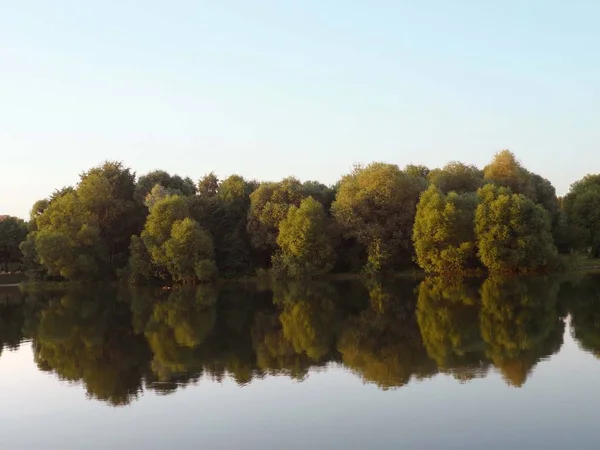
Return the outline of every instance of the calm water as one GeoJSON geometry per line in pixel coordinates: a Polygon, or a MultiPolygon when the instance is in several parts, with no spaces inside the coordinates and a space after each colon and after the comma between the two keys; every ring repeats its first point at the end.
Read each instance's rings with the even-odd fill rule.
{"type": "Polygon", "coordinates": [[[600,277],[589,275],[566,281],[555,278],[499,279],[453,283],[436,279],[365,285],[357,282],[288,284],[269,289],[235,285],[156,291],[98,287],[65,291],[21,293],[17,288],[0,288],[0,448],[89,449],[371,449],[600,449],[600,337],[600,277]]]}

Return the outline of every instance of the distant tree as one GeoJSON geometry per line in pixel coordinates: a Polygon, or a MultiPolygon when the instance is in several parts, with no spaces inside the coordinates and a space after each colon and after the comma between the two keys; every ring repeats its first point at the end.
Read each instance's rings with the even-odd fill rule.
{"type": "Polygon", "coordinates": [[[273,256],[273,269],[281,275],[299,278],[317,276],[331,271],[335,260],[335,254],[330,235],[328,220],[323,205],[309,196],[301,202],[300,207],[291,206],[285,219],[280,223],[277,241],[280,250],[273,256]]]}
{"type": "Polygon", "coordinates": [[[142,239],[138,236],[135,235],[131,237],[130,250],[130,254],[128,266],[128,271],[127,275],[130,283],[135,284],[149,280],[154,276],[156,271],[152,263],[151,257],[142,239]]]}
{"type": "Polygon", "coordinates": [[[98,166],[93,168],[81,175],[80,181],[76,188],[77,196],[84,210],[88,212],[94,219],[98,226],[104,254],[100,259],[107,262],[99,265],[102,272],[114,276],[115,270],[125,266],[128,258],[128,249],[131,236],[140,232],[144,222],[144,212],[134,200],[135,182],[135,173],[120,162],[108,161],[98,166]]]}
{"type": "Polygon", "coordinates": [[[573,236],[573,245],[581,249],[586,249],[591,257],[595,258],[600,257],[600,175],[588,175],[583,178],[572,185],[569,192],[563,199],[563,208],[567,222],[571,228],[571,232],[573,236]]]}
{"type": "Polygon", "coordinates": [[[468,165],[454,161],[449,163],[441,169],[436,169],[430,172],[428,177],[430,182],[439,188],[442,193],[446,194],[453,191],[459,193],[475,192],[484,184],[483,175],[483,171],[472,165],[468,165]]]}
{"type": "Polygon", "coordinates": [[[412,176],[418,177],[426,179],[430,176],[431,170],[427,167],[423,165],[415,165],[409,164],[404,168],[404,172],[412,176]]]}
{"type": "Polygon", "coordinates": [[[0,263],[4,262],[4,267],[5,271],[9,271],[9,263],[20,263],[22,257],[19,246],[25,239],[28,233],[27,225],[23,220],[16,217],[8,216],[0,219],[0,263]]]}
{"type": "Polygon", "coordinates": [[[212,197],[216,196],[219,188],[219,180],[214,172],[210,172],[210,173],[206,175],[199,181],[198,186],[198,195],[206,197],[212,197]]]}
{"type": "Polygon", "coordinates": [[[201,281],[211,281],[215,279],[217,274],[217,270],[214,260],[214,250],[212,238],[197,222],[190,218],[186,218],[182,220],[174,222],[171,231],[171,237],[164,243],[165,253],[167,260],[167,268],[175,281],[191,282],[197,279],[201,281]]]}
{"type": "Polygon", "coordinates": [[[144,204],[149,210],[158,202],[169,196],[177,195],[181,195],[180,191],[172,188],[166,188],[160,184],[156,184],[146,196],[144,200],[144,204]]]}
{"type": "Polygon", "coordinates": [[[128,258],[130,236],[138,233],[143,223],[143,216],[138,204],[134,200],[135,174],[118,162],[108,161],[83,173],[77,186],[57,192],[46,202],[38,202],[32,213],[34,223],[30,227],[31,232],[23,248],[27,260],[33,264],[40,263],[49,273],[73,280],[80,279],[102,279],[114,277],[118,271],[124,267],[128,258]]]}
{"type": "Polygon", "coordinates": [[[276,242],[280,223],[287,215],[288,209],[292,206],[299,206],[301,202],[307,195],[300,181],[291,177],[276,183],[272,182],[261,183],[250,195],[250,208],[248,214],[247,230],[249,234],[252,246],[256,250],[259,262],[266,266],[277,248],[276,242]]]}
{"type": "Polygon", "coordinates": [[[142,239],[153,264],[162,269],[164,275],[169,259],[165,252],[164,245],[171,236],[171,231],[174,223],[190,217],[189,206],[184,197],[178,196],[170,196],[156,203],[151,209],[140,237],[142,239]]]}
{"type": "Polygon", "coordinates": [[[195,184],[189,177],[183,178],[177,175],[172,175],[162,170],[156,170],[140,177],[139,178],[135,187],[135,198],[139,203],[143,203],[147,196],[155,185],[159,184],[165,188],[173,190],[183,196],[187,196],[194,195],[197,190],[195,184]]]}
{"type": "Polygon", "coordinates": [[[327,186],[319,182],[315,181],[305,181],[302,185],[302,189],[305,196],[311,196],[321,204],[322,204],[326,212],[330,209],[331,205],[335,198],[336,191],[334,187],[327,186]]]}
{"type": "Polygon", "coordinates": [[[496,154],[492,162],[484,168],[484,177],[485,181],[494,183],[500,186],[506,187],[516,194],[523,194],[534,202],[543,206],[550,214],[551,221],[558,209],[558,201],[556,195],[555,189],[550,182],[539,175],[530,172],[522,166],[513,153],[507,150],[504,150],[496,154]]]}
{"type": "Polygon", "coordinates": [[[485,186],[478,191],[480,202],[475,213],[475,229],[480,260],[490,271],[507,272],[532,271],[547,268],[556,262],[556,250],[550,230],[550,221],[547,210],[521,194],[514,194],[507,188],[490,185],[485,186]]]}
{"type": "Polygon", "coordinates": [[[246,230],[247,219],[250,207],[250,195],[257,187],[257,182],[246,180],[238,175],[233,175],[220,182],[217,198],[215,202],[218,208],[213,206],[213,210],[218,209],[219,215],[218,220],[210,220],[210,226],[193,212],[194,216],[199,223],[212,234],[215,245],[215,257],[220,273],[226,276],[237,276],[252,273],[252,251],[248,234],[246,230]]]}
{"type": "Polygon", "coordinates": [[[417,264],[427,272],[438,273],[458,273],[477,267],[477,252],[474,228],[474,219],[478,201],[475,193],[458,194],[453,191],[446,195],[437,186],[432,184],[421,196],[417,209],[413,231],[413,239],[417,264]]]}
{"type": "Polygon", "coordinates": [[[411,238],[416,206],[419,200],[419,195],[427,188],[427,181],[401,171],[395,164],[374,163],[366,167],[358,167],[350,174],[342,177],[336,199],[332,206],[333,215],[345,235],[355,239],[366,248],[368,259],[366,270],[375,273],[408,265],[411,261],[413,251],[411,238]]]}
{"type": "Polygon", "coordinates": [[[50,205],[36,221],[38,230],[31,233],[38,260],[46,269],[50,275],[59,275],[70,280],[87,280],[101,278],[100,265],[107,263],[106,246],[103,245],[98,218],[85,208],[74,191],[56,199],[50,205]]]}
{"type": "Polygon", "coordinates": [[[151,267],[155,276],[164,277],[168,274],[174,281],[191,282],[196,280],[205,281],[213,280],[216,276],[217,270],[214,260],[214,248],[212,238],[191,216],[190,207],[185,197],[175,195],[166,197],[152,206],[141,235],[141,240],[145,246],[145,250],[140,246],[140,242],[134,238],[131,243],[131,252],[129,265],[131,277],[145,277],[151,267]]]}

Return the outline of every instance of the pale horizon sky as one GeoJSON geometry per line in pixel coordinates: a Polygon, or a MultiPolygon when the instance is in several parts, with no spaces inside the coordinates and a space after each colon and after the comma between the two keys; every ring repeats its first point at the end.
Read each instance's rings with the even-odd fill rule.
{"type": "Polygon", "coordinates": [[[26,218],[33,203],[60,187],[76,183],[79,173],[106,160],[121,160],[140,175],[157,168],[197,179],[211,170],[223,178],[235,172],[249,178],[277,180],[289,175],[333,183],[356,164],[382,160],[403,166],[412,163],[438,167],[454,159],[483,167],[500,149],[510,148],[528,169],[549,179],[561,195],[581,176],[599,171],[600,112],[599,1],[509,0],[503,2],[455,0],[345,2],[330,0],[199,1],[185,0],[160,1],[0,0],[0,213],[26,218]]]}

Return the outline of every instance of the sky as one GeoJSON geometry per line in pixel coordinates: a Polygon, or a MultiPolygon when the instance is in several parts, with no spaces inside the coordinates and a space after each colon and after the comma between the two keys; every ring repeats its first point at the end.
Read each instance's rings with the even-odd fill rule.
{"type": "Polygon", "coordinates": [[[600,4],[597,0],[506,0],[502,2],[483,0],[379,0],[356,2],[325,0],[213,0],[132,1],[0,0],[0,213],[26,218],[33,203],[59,187],[76,184],[80,173],[106,160],[121,160],[140,175],[157,168],[196,179],[213,170],[221,179],[234,173],[261,180],[275,180],[290,175],[332,184],[356,164],[383,161],[403,166],[412,163],[438,167],[454,159],[484,167],[498,150],[510,148],[528,169],[550,179],[560,195],[586,173],[600,172],[600,60],[598,56],[600,4]]]}

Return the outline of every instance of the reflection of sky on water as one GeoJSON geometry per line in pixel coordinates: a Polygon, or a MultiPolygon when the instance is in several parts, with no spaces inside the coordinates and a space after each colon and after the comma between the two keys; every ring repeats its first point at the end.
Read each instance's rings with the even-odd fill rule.
{"type": "Polygon", "coordinates": [[[58,381],[55,375],[39,371],[33,362],[31,344],[25,343],[16,351],[6,351],[0,360],[0,421],[3,425],[3,448],[112,448],[116,449],[209,448],[325,448],[496,449],[517,448],[530,449],[597,448],[600,436],[597,420],[600,410],[597,382],[600,378],[600,364],[593,356],[580,350],[567,329],[560,352],[537,365],[522,388],[509,387],[494,369],[487,377],[462,384],[450,376],[440,375],[393,390],[383,391],[371,384],[364,384],[356,375],[334,363],[315,371],[302,383],[281,376],[253,380],[250,385],[241,387],[229,379],[219,384],[203,377],[197,385],[190,385],[165,397],[148,390],[136,401],[122,408],[113,408],[100,401],[87,401],[81,387],[58,381]]]}

